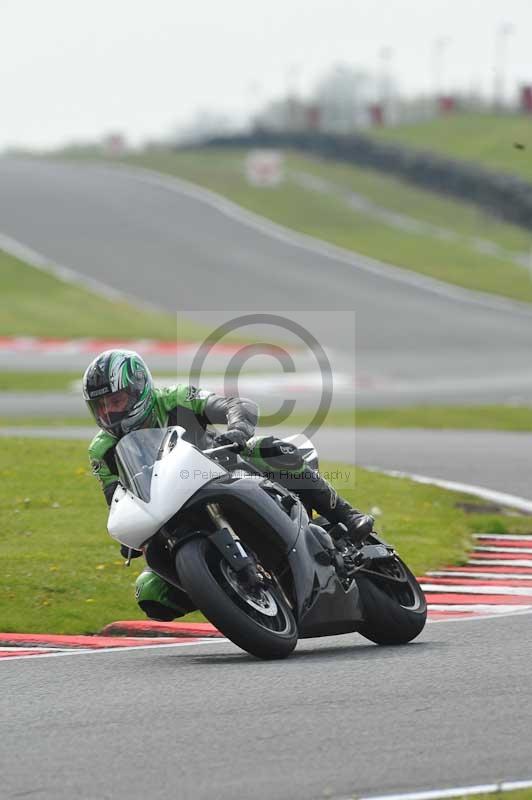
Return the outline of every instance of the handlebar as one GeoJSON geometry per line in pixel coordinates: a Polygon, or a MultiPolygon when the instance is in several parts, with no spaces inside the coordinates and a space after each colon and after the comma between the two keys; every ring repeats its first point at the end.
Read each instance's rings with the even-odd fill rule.
{"type": "Polygon", "coordinates": [[[239,451],[240,449],[239,445],[235,442],[236,443],[232,443],[208,449],[201,451],[206,455],[211,455],[211,454],[225,450],[231,450],[235,452],[239,451]]]}

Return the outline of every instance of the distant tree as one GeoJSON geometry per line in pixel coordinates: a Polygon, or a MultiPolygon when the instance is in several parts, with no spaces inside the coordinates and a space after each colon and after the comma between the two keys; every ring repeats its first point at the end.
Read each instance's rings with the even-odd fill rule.
{"type": "Polygon", "coordinates": [[[196,143],[214,136],[218,136],[235,132],[236,126],[235,121],[225,113],[206,110],[198,110],[191,120],[177,127],[173,139],[176,144],[183,144],[196,143]]]}
{"type": "Polygon", "coordinates": [[[370,123],[369,107],[380,100],[381,87],[378,79],[369,73],[346,65],[337,65],[320,80],[314,93],[313,101],[320,110],[321,127],[325,130],[341,133],[345,133],[356,128],[365,126],[370,123]]]}

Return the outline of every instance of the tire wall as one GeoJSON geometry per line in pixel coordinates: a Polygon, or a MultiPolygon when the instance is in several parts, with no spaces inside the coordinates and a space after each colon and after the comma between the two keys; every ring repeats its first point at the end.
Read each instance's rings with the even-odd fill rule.
{"type": "Polygon", "coordinates": [[[509,174],[489,171],[469,162],[459,161],[423,151],[414,150],[400,145],[384,143],[360,134],[340,135],[314,133],[295,133],[256,132],[251,135],[216,137],[203,142],[201,146],[236,148],[244,147],[296,149],[313,155],[348,162],[363,167],[376,169],[427,189],[452,196],[475,205],[500,218],[530,230],[532,229],[532,184],[509,174]]]}

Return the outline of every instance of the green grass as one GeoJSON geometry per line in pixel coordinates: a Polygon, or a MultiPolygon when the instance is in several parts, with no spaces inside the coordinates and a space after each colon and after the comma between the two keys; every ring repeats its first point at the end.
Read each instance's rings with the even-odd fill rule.
{"type": "Polygon", "coordinates": [[[41,392],[68,391],[73,383],[81,380],[82,372],[37,372],[15,371],[7,371],[5,372],[0,372],[0,391],[4,392],[8,391],[15,392],[41,392]]]}
{"type": "MultiPolygon", "coordinates": [[[[0,391],[3,392],[9,391],[14,392],[34,392],[32,391],[45,392],[69,391],[74,383],[81,381],[83,370],[76,372],[44,372],[8,371],[0,373],[0,391]]],[[[157,373],[152,373],[155,380],[162,377],[167,378],[169,375],[161,375],[157,373]]]]}
{"type": "Polygon", "coordinates": [[[387,176],[378,170],[365,169],[334,161],[305,158],[292,154],[288,161],[290,168],[302,171],[332,182],[346,190],[361,194],[377,205],[387,209],[440,227],[449,229],[466,238],[478,237],[487,239],[510,251],[527,252],[532,245],[532,235],[518,226],[502,222],[483,212],[476,206],[460,202],[436,193],[415,187],[397,178],[387,176]]]}
{"type": "MultiPolygon", "coordinates": [[[[529,271],[511,262],[476,252],[462,242],[446,241],[429,234],[418,235],[401,231],[386,225],[367,214],[352,210],[342,198],[334,193],[307,191],[289,177],[280,187],[265,189],[249,186],[244,175],[245,152],[206,150],[181,152],[149,152],[123,159],[126,163],[142,166],[181,177],[220,193],[237,203],[280,224],[351,250],[464,287],[532,302],[532,283],[529,271]]],[[[349,166],[317,161],[299,156],[288,157],[288,167],[309,171],[365,193],[381,205],[451,227],[461,235],[486,236],[501,247],[527,251],[531,243],[527,234],[512,226],[498,223],[474,210],[471,206],[441,199],[437,195],[412,188],[395,180],[349,166]]]]}
{"type": "MultiPolygon", "coordinates": [[[[515,406],[493,405],[491,406],[440,407],[422,406],[390,409],[360,410],[356,413],[357,425],[368,427],[447,429],[471,429],[521,431],[532,431],[532,406],[515,406]]],[[[335,424],[341,424],[342,412],[335,412],[335,424]]],[[[349,425],[349,415],[345,416],[345,424],[349,425]]]]}
{"type": "MultiPolygon", "coordinates": [[[[125,302],[111,301],[73,284],[59,280],[49,273],[36,269],[5,253],[0,250],[0,336],[14,335],[55,337],[154,338],[175,341],[177,336],[177,321],[172,315],[161,312],[148,312],[132,306],[125,302]]],[[[205,331],[190,323],[180,320],[179,329],[180,338],[192,339],[204,336],[205,331]]]]}
{"type": "Polygon", "coordinates": [[[375,135],[381,139],[405,144],[414,148],[433,151],[456,158],[476,162],[487,168],[513,173],[532,182],[532,116],[519,115],[469,114],[460,113],[437,118],[411,125],[402,125],[374,130],[375,135]],[[514,147],[516,143],[524,146],[525,150],[514,147]]]}
{"type": "Polygon", "coordinates": [[[532,788],[524,789],[504,792],[500,791],[486,794],[483,793],[458,797],[454,800],[466,800],[532,800],[532,788]]]}
{"type": "MultiPolygon", "coordinates": [[[[532,431],[532,406],[485,405],[485,406],[422,406],[376,409],[347,409],[331,410],[324,422],[324,426],[354,427],[452,429],[532,431]]],[[[85,417],[71,418],[52,418],[0,417],[0,427],[40,427],[89,426],[93,423],[89,415],[85,417]]],[[[283,424],[294,429],[311,421],[309,415],[295,413],[283,424]]],[[[270,425],[277,424],[274,419],[270,425]]]]}
{"type": "Polygon", "coordinates": [[[50,428],[73,427],[92,427],[96,430],[95,423],[88,413],[83,417],[27,417],[23,416],[13,417],[0,417],[0,428],[12,427],[23,428],[50,428]]]}
{"type": "MultiPolygon", "coordinates": [[[[0,589],[0,618],[3,631],[86,633],[98,631],[106,624],[119,619],[142,618],[134,602],[134,580],[142,566],[139,559],[128,569],[124,567],[116,545],[106,532],[106,506],[98,484],[88,471],[85,443],[56,440],[35,440],[19,438],[2,441],[3,460],[0,469],[0,539],[3,567],[0,589]]],[[[516,516],[511,518],[465,513],[454,506],[464,496],[338,464],[322,464],[322,470],[348,498],[363,509],[378,505],[383,512],[379,519],[379,527],[417,572],[446,563],[463,560],[469,546],[471,531],[501,530],[524,531],[532,526],[530,518],[516,516]]]]}
{"type": "MultiPolygon", "coordinates": [[[[532,431],[532,406],[522,406],[486,405],[488,406],[460,406],[454,407],[422,406],[376,409],[359,409],[355,411],[348,409],[333,410],[328,414],[325,424],[331,426],[352,427],[454,429],[502,430],[513,431],[532,431]]],[[[290,425],[303,424],[309,419],[304,415],[294,415],[290,420],[290,425]]]]}

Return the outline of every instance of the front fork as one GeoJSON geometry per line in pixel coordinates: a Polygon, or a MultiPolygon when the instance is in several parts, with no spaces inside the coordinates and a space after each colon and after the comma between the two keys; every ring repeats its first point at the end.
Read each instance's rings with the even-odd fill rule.
{"type": "Polygon", "coordinates": [[[257,572],[255,561],[246,552],[233,528],[223,515],[218,503],[207,503],[206,508],[208,514],[216,529],[215,533],[210,535],[209,539],[218,549],[234,571],[238,573],[244,584],[255,587],[261,580],[257,572]]]}
{"type": "Polygon", "coordinates": [[[273,583],[283,597],[288,606],[293,608],[293,604],[287,596],[281,584],[275,575],[266,571],[256,560],[247,554],[237,535],[222,513],[218,503],[207,503],[206,509],[217,531],[213,534],[209,538],[221,552],[224,557],[229,563],[234,571],[238,572],[243,584],[250,589],[256,589],[262,587],[269,583],[273,583]]]}
{"type": "Polygon", "coordinates": [[[238,537],[228,522],[222,514],[218,503],[211,502],[206,504],[206,509],[216,529],[221,530],[226,529],[229,533],[235,542],[239,542],[238,537]]]}

